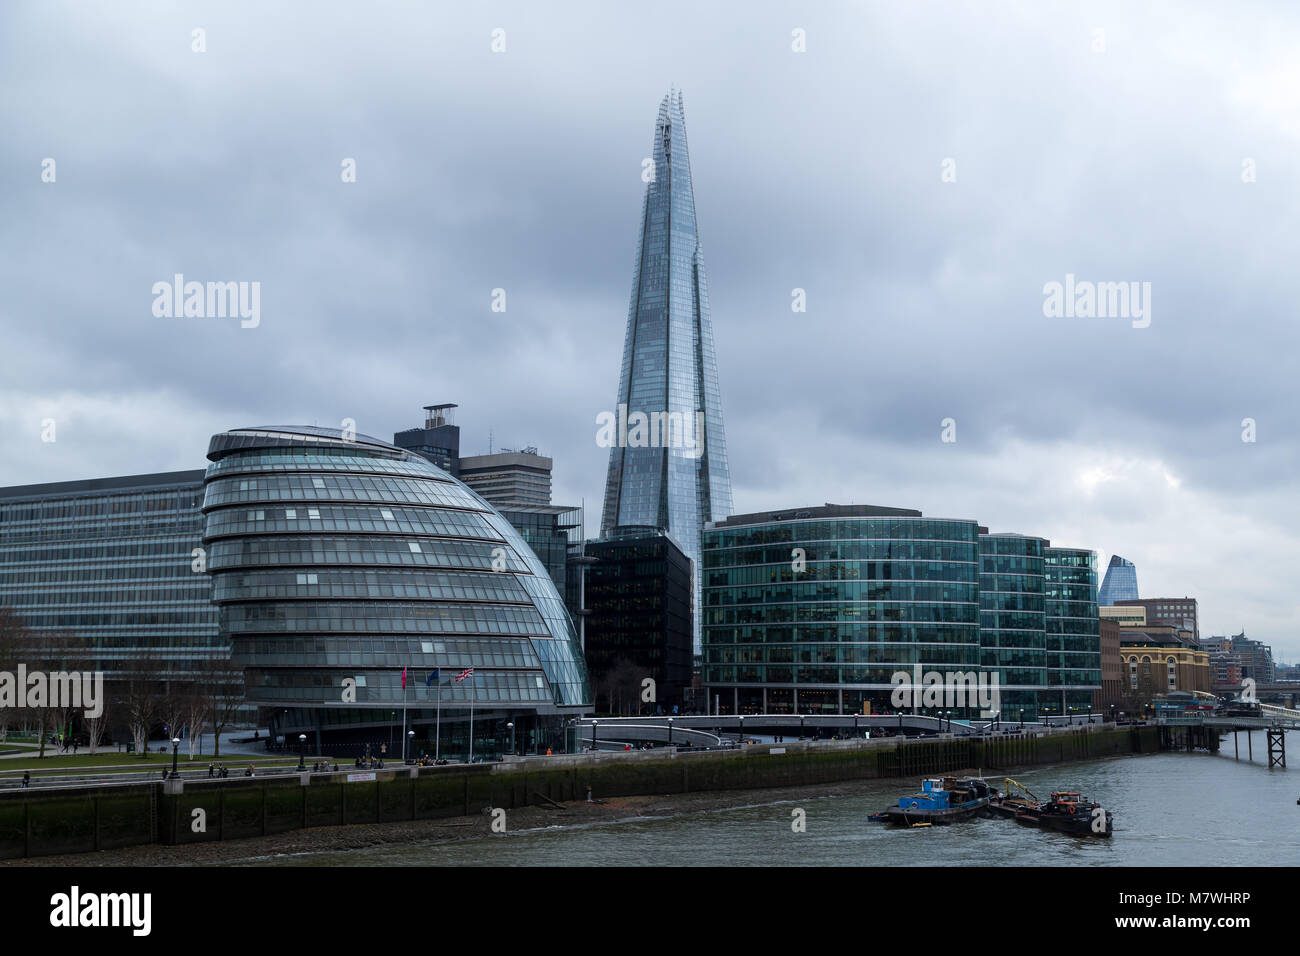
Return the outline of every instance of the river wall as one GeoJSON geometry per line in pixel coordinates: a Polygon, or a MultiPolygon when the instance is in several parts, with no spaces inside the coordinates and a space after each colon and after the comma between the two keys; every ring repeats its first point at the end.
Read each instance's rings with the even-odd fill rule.
{"type": "Polygon", "coordinates": [[[1159,750],[1159,728],[1097,726],[1051,733],[984,738],[902,739],[792,742],[726,751],[657,751],[532,757],[501,763],[419,768],[405,766],[365,773],[297,774],[217,780],[201,778],[120,785],[82,786],[0,792],[0,859],[87,852],[144,844],[174,845],[261,836],[310,827],[433,819],[586,798],[588,787],[597,798],[622,796],[790,787],[858,779],[897,778],[908,780],[948,772],[979,770],[990,776],[1026,767],[1159,750]]]}

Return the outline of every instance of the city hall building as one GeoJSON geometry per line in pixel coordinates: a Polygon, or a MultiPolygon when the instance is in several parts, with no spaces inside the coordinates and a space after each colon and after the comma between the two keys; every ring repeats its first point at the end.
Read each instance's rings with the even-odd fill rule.
{"type": "Polygon", "coordinates": [[[420,455],[370,437],[316,427],[255,427],[216,434],[209,445],[204,501],[204,541],[221,634],[244,669],[247,700],[263,709],[274,733],[296,746],[299,734],[309,735],[313,747],[364,746],[400,753],[404,727],[416,752],[465,759],[472,749],[477,758],[515,749],[528,752],[567,749],[573,720],[591,705],[584,661],[569,615],[546,568],[507,520],[480,496],[420,455]]]}
{"type": "Polygon", "coordinates": [[[703,679],[712,710],[722,713],[894,713],[901,709],[962,719],[979,716],[978,707],[895,705],[896,674],[972,672],[989,684],[996,675],[1002,720],[1089,713],[1093,690],[1100,686],[1100,647],[1095,553],[1053,546],[1043,537],[990,533],[973,520],[925,518],[919,511],[884,507],[828,505],[795,510],[732,516],[706,526],[703,539],[703,679]]]}

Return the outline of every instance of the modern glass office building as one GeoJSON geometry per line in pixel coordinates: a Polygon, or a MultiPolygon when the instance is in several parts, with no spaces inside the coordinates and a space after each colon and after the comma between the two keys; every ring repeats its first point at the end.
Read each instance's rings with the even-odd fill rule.
{"type": "MultiPolygon", "coordinates": [[[[646,187],[616,406],[617,435],[612,439],[600,536],[609,537],[620,525],[663,529],[682,544],[695,566],[697,607],[699,603],[700,532],[706,522],[719,520],[731,512],[732,498],[703,255],[698,233],[681,92],[673,89],[661,102],[651,149],[650,179],[646,187]]],[[[699,622],[694,623],[695,643],[699,646],[699,622]]]]}
{"type": "Polygon", "coordinates": [[[692,600],[693,578],[691,565],[682,548],[667,535],[647,528],[640,533],[629,532],[612,539],[588,542],[585,554],[594,561],[587,570],[586,605],[590,612],[586,622],[586,655],[598,712],[630,715],[685,712],[693,668],[692,600]],[[647,677],[655,683],[653,699],[645,699],[647,677]]]}
{"type": "Polygon", "coordinates": [[[521,752],[565,748],[568,722],[591,706],[586,671],[568,613],[546,568],[506,519],[462,483],[420,456],[377,439],[314,427],[255,427],[216,434],[210,443],[204,509],[208,565],[222,629],[244,669],[248,700],[266,709],[274,733],[292,742],[307,733],[316,745],[400,752],[404,727],[416,751],[462,758],[469,754],[472,707],[474,755],[489,756],[507,749],[512,731],[521,752]]]}
{"type": "Polygon", "coordinates": [[[1100,606],[1114,606],[1123,600],[1137,600],[1139,596],[1135,564],[1118,555],[1112,555],[1105,576],[1098,594],[1098,602],[1100,606]]]}
{"type": "Polygon", "coordinates": [[[794,511],[733,516],[707,526],[704,535],[703,679],[712,710],[724,713],[862,713],[893,713],[894,675],[901,671],[979,671],[981,667],[980,528],[975,521],[924,518],[918,510],[828,505],[794,511]]]}
{"type": "Polygon", "coordinates": [[[1097,559],[1094,550],[1048,547],[1045,551],[1045,589],[1047,676],[1050,690],[1039,697],[1043,716],[1061,716],[1091,712],[1092,692],[1101,687],[1100,628],[1097,598],[1097,559]]]}
{"type": "Polygon", "coordinates": [[[1045,553],[1049,544],[1045,539],[1017,534],[980,534],[980,594],[981,664],[985,669],[999,674],[1002,719],[1038,719],[1039,694],[1048,688],[1047,667],[1045,594],[1045,553]]]}
{"type": "Polygon", "coordinates": [[[1090,712],[1091,692],[1100,686],[1100,646],[1094,551],[1052,548],[1045,538],[1018,534],[991,534],[972,520],[933,519],[906,509],[829,505],[792,511],[734,516],[707,526],[704,535],[704,683],[711,711],[725,713],[894,713],[901,710],[966,718],[996,711],[1003,721],[1090,712]],[[916,676],[930,675],[971,675],[998,691],[990,706],[927,706],[924,701],[897,706],[892,693],[900,671],[916,676]]]}
{"type": "Polygon", "coordinates": [[[211,585],[201,557],[203,472],[198,470],[0,488],[0,603],[13,609],[36,635],[66,635],[74,640],[76,668],[103,671],[111,694],[114,682],[146,671],[162,684],[198,678],[206,663],[230,656],[218,632],[217,612],[210,602],[211,585]]]}

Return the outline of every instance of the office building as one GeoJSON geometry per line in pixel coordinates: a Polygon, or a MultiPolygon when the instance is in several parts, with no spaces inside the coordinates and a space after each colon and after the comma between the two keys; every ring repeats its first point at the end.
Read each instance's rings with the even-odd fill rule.
{"type": "MultiPolygon", "coordinates": [[[[601,440],[610,444],[610,454],[600,535],[608,538],[619,526],[662,529],[680,543],[696,569],[695,602],[699,607],[701,535],[705,523],[725,518],[733,506],[702,247],[697,226],[681,92],[673,89],[661,103],[651,147],[652,168],[645,193],[618,390],[601,440]]],[[[695,643],[701,643],[697,621],[695,643]]]]}
{"type": "Polygon", "coordinates": [[[1192,631],[1196,642],[1200,640],[1197,612],[1197,600],[1189,597],[1175,598],[1158,597],[1142,599],[1117,599],[1115,606],[1122,607],[1142,607],[1145,611],[1147,623],[1165,623],[1192,631]]]}
{"type": "Polygon", "coordinates": [[[587,542],[586,555],[593,559],[586,576],[586,657],[598,713],[634,714],[681,713],[687,708],[693,660],[692,600],[693,578],[689,557],[669,536],[650,529],[612,539],[587,542]]]}
{"type": "Polygon", "coordinates": [[[1112,555],[1103,581],[1098,593],[1098,602],[1100,606],[1112,606],[1122,600],[1137,600],[1139,596],[1135,564],[1118,555],[1112,555]]]}
{"type": "Polygon", "coordinates": [[[1096,553],[1088,549],[1049,547],[1045,550],[1047,679],[1052,692],[1040,695],[1041,710],[1044,716],[1067,716],[1091,712],[1093,691],[1101,686],[1100,629],[1097,599],[1096,553]]]}
{"type": "Polygon", "coordinates": [[[401,749],[403,727],[419,752],[487,756],[505,751],[513,731],[518,751],[537,752],[573,744],[568,721],[591,707],[585,667],[570,618],[546,569],[508,521],[463,484],[419,455],[364,435],[345,436],[337,429],[280,426],[237,429],[212,437],[206,481],[204,538],[222,632],[245,670],[247,700],[263,709],[275,734],[290,741],[306,733],[317,747],[401,749]]]}
{"type": "MultiPolygon", "coordinates": [[[[228,645],[219,634],[217,609],[210,603],[210,580],[204,572],[202,503],[203,471],[196,470],[0,488],[0,603],[12,609],[37,638],[59,636],[70,638],[75,669],[104,672],[107,692],[116,695],[122,681],[148,675],[161,692],[191,681],[209,680],[212,663],[229,659],[228,645]]],[[[110,727],[121,731],[125,715],[110,713],[110,727]]],[[[39,660],[39,648],[32,647],[31,661],[39,660]]]]}
{"type": "Polygon", "coordinates": [[[459,459],[457,475],[464,483],[490,503],[499,506],[549,506],[551,501],[551,489],[552,459],[538,454],[535,446],[520,450],[504,450],[498,453],[474,456],[464,456],[459,459]]]}

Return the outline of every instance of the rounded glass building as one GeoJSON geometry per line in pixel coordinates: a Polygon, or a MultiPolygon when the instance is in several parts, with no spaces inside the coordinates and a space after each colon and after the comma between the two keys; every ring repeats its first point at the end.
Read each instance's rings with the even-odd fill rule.
{"type": "Polygon", "coordinates": [[[400,756],[405,732],[414,755],[491,757],[509,751],[567,750],[570,721],[591,706],[584,660],[569,616],[545,568],[510,524],[476,493],[421,457],[374,438],[335,429],[277,426],[236,429],[212,437],[205,483],[205,546],[222,633],[245,674],[247,700],[263,708],[272,730],[296,748],[301,733],[326,753],[400,756]]]}

